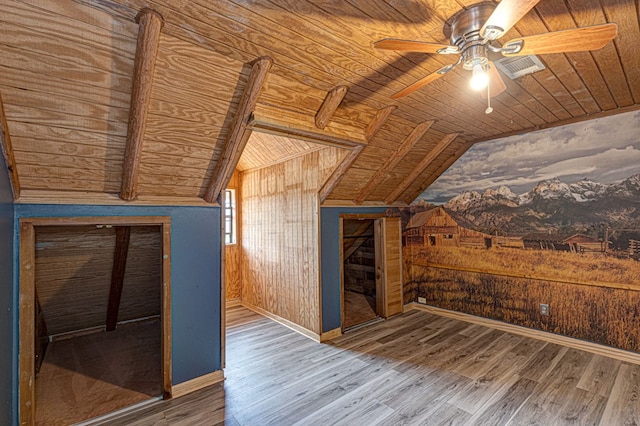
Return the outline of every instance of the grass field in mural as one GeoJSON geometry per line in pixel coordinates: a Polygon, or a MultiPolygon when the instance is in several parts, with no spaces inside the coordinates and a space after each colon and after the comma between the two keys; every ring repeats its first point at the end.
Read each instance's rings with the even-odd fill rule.
{"type": "Polygon", "coordinates": [[[404,283],[408,292],[427,299],[425,303],[443,308],[495,319],[527,327],[534,328],[632,351],[640,351],[640,292],[585,285],[578,285],[532,279],[508,277],[479,273],[436,268],[410,264],[407,271],[411,281],[404,283]],[[550,304],[551,315],[542,317],[539,313],[539,303],[550,304]]]}
{"type": "Polygon", "coordinates": [[[432,247],[413,248],[405,251],[405,259],[410,259],[410,263],[423,266],[444,265],[461,269],[470,269],[499,274],[567,282],[598,285],[623,286],[640,290],[640,261],[621,258],[602,253],[576,253],[559,251],[507,248],[482,249],[459,247],[434,246],[432,247]]]}

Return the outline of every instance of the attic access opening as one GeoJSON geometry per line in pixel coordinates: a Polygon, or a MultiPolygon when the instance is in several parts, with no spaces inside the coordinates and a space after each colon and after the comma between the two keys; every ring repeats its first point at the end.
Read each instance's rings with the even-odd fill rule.
{"type": "Polygon", "coordinates": [[[343,296],[344,304],[343,325],[345,329],[373,320],[380,317],[376,285],[376,264],[375,247],[376,243],[373,219],[343,219],[343,241],[342,245],[343,255],[343,296]]]}
{"type": "Polygon", "coordinates": [[[401,238],[400,222],[399,218],[382,217],[378,215],[359,215],[342,215],[340,219],[341,241],[341,327],[343,331],[379,318],[386,318],[402,312],[403,306],[402,281],[401,238]]]}
{"type": "Polygon", "coordinates": [[[22,219],[20,223],[20,356],[19,416],[21,424],[54,423],[73,423],[106,414],[137,402],[171,395],[170,294],[170,217],[98,217],[94,218],[54,218],[22,219]],[[114,283],[120,282],[120,301],[113,299],[114,283]],[[69,409],[68,400],[79,400],[77,409],[69,409]],[[125,229],[130,234],[127,242],[122,239],[125,229]],[[35,374],[44,358],[44,363],[39,375],[35,374]],[[55,403],[56,398],[63,398],[64,404],[55,403]],[[54,421],[52,416],[64,416],[54,421]],[[69,370],[75,370],[80,374],[74,375],[69,370]],[[97,395],[94,389],[102,389],[97,395]]]}

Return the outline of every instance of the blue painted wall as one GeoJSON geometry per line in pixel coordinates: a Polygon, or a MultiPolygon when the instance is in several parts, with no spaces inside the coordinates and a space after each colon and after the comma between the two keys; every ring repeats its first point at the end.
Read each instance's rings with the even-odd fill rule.
{"type": "Polygon", "coordinates": [[[320,214],[321,260],[322,302],[322,332],[326,332],[340,327],[341,314],[340,309],[340,258],[339,223],[340,215],[345,214],[374,214],[383,213],[386,209],[385,207],[365,208],[341,207],[322,207],[320,214]]]}
{"type": "Polygon", "coordinates": [[[4,156],[0,155],[0,425],[9,425],[13,422],[12,408],[15,404],[13,389],[17,386],[16,378],[14,374],[14,365],[15,353],[10,349],[14,347],[13,303],[14,297],[12,284],[13,280],[14,257],[13,250],[14,228],[14,212],[13,197],[4,156]]]}
{"type": "MultiPolygon", "coordinates": [[[[114,206],[63,205],[17,205],[15,207],[16,222],[15,227],[16,236],[18,232],[17,219],[35,217],[90,216],[171,216],[171,237],[172,271],[171,275],[172,311],[172,361],[173,383],[177,384],[220,369],[221,365],[220,261],[221,256],[220,207],[114,206]]],[[[14,289],[18,290],[18,276],[14,282],[14,289]]],[[[17,237],[14,251],[19,254],[17,237]]],[[[14,259],[17,271],[18,259],[14,259]]]]}

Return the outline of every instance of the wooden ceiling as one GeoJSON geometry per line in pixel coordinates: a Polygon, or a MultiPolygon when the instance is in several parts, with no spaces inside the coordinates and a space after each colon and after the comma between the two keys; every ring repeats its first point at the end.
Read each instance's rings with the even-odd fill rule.
{"type": "Polygon", "coordinates": [[[631,0],[542,0],[503,39],[608,22],[618,23],[619,35],[600,51],[539,56],[547,69],[512,81],[504,76],[508,90],[492,99],[493,114],[485,115],[486,101],[468,88],[468,74],[459,68],[410,96],[393,102],[391,95],[455,59],[443,55],[405,54],[373,49],[372,42],[389,37],[448,43],[442,31],[446,19],[475,0],[69,0],[0,0],[0,93],[4,110],[3,146],[19,202],[57,202],[197,204],[215,200],[215,193],[237,165],[239,170],[255,169],[332,144],[351,151],[321,194],[326,204],[410,203],[475,142],[636,109],[640,102],[639,4],[631,0]],[[139,26],[135,18],[147,7],[162,16],[153,72],[135,71],[139,26]],[[339,107],[317,124],[316,115],[332,90],[339,107]],[[256,63],[267,55],[270,59],[263,82],[255,78],[256,63]],[[133,179],[134,201],[123,201],[119,197],[127,180],[133,179]],[[140,126],[140,107],[130,108],[132,98],[146,109],[146,126],[140,126]],[[131,149],[131,140],[138,140],[137,151],[131,149]],[[133,90],[139,83],[148,93],[133,90]]]}

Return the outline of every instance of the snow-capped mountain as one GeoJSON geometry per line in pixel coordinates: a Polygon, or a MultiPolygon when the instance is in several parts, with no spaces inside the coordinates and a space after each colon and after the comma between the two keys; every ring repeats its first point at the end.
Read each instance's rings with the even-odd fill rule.
{"type": "Polygon", "coordinates": [[[587,178],[585,178],[577,182],[568,184],[557,178],[541,181],[530,191],[519,196],[520,204],[527,204],[539,200],[556,200],[563,199],[574,200],[577,202],[585,202],[594,200],[603,194],[608,186],[593,181],[587,178]]]}
{"type": "Polygon", "coordinates": [[[586,178],[576,182],[568,183],[555,178],[539,182],[530,191],[517,195],[505,186],[494,189],[488,189],[481,193],[474,191],[463,192],[449,200],[444,208],[474,224],[479,230],[496,232],[517,233],[557,230],[562,228],[583,229],[600,223],[628,227],[640,227],[640,174],[636,174],[618,183],[608,184],[598,183],[586,178]]]}
{"type": "Polygon", "coordinates": [[[487,189],[481,194],[475,191],[468,191],[460,194],[448,201],[445,205],[446,208],[452,211],[463,211],[472,208],[476,209],[481,206],[481,207],[485,208],[497,205],[503,205],[511,207],[516,207],[519,203],[519,197],[515,194],[506,186],[501,186],[496,189],[487,189]]]}

